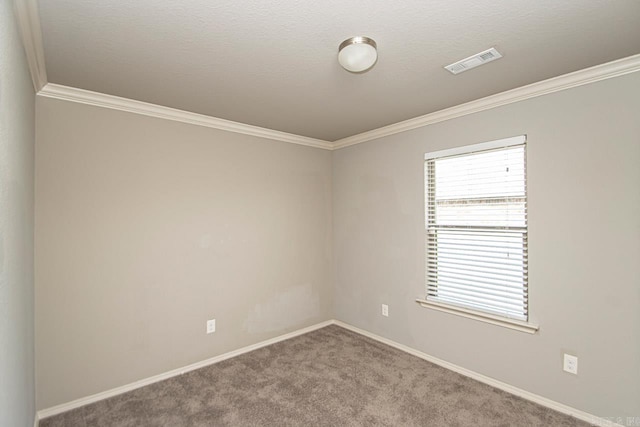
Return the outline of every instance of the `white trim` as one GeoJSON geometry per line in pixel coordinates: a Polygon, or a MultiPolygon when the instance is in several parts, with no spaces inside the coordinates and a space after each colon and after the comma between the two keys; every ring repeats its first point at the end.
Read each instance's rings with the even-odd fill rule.
{"type": "Polygon", "coordinates": [[[376,129],[338,140],[333,143],[333,149],[338,149],[403,132],[474,113],[539,96],[635,72],[640,71],[640,54],[632,56],[552,78],[476,100],[376,129]]]}
{"type": "Polygon", "coordinates": [[[39,427],[39,418],[37,412],[35,415],[34,413],[34,418],[33,427],[39,427]]]}
{"type": "Polygon", "coordinates": [[[479,144],[466,145],[462,147],[447,148],[446,150],[432,151],[424,155],[424,160],[437,159],[441,157],[457,156],[459,154],[471,154],[476,153],[479,151],[492,150],[498,148],[512,147],[515,145],[521,145],[527,142],[527,135],[519,135],[517,136],[513,136],[509,138],[497,139],[495,141],[483,142],[477,143],[479,144]]]}
{"type": "Polygon", "coordinates": [[[447,304],[439,303],[435,301],[420,299],[419,298],[415,300],[423,307],[479,321],[531,334],[534,334],[539,328],[538,326],[527,322],[511,319],[460,307],[447,304]]]}
{"type": "Polygon", "coordinates": [[[472,154],[481,151],[509,147],[526,143],[526,135],[521,135],[519,136],[512,137],[496,140],[459,147],[452,148],[428,153],[425,154],[425,160],[451,156],[462,154],[472,154]]]}
{"type": "Polygon", "coordinates": [[[322,140],[288,133],[213,117],[205,115],[139,101],[66,86],[48,83],[38,92],[39,96],[52,98],[107,108],[175,121],[253,136],[284,142],[331,150],[333,145],[329,142],[322,140]]]}
{"type": "Polygon", "coordinates": [[[47,83],[47,77],[37,0],[14,0],[14,7],[25,50],[34,88],[39,95],[150,116],[208,127],[275,140],[330,150],[338,149],[422,127],[535,97],[635,72],[640,71],[640,54],[635,55],[524,86],[421,116],[341,139],[332,142],[259,127],[157,105],[80,89],[47,83]]]}
{"type": "Polygon", "coordinates": [[[338,320],[334,320],[334,324],[392,347],[473,379],[499,389],[562,413],[569,415],[597,426],[620,427],[624,427],[620,425],[588,413],[513,386],[495,379],[459,366],[427,354],[420,351],[356,327],[338,320]]]}
{"type": "Polygon", "coordinates": [[[34,423],[34,427],[38,426],[38,421],[79,407],[105,399],[194,370],[279,342],[331,325],[336,325],[405,352],[473,379],[565,414],[569,415],[597,426],[616,427],[624,427],[610,421],[510,385],[427,354],[420,351],[356,327],[338,320],[329,320],[283,335],[190,365],[119,387],[49,408],[38,411],[34,423]]]}
{"type": "Polygon", "coordinates": [[[47,78],[41,30],[37,0],[14,0],[14,9],[20,31],[35,92],[41,90],[47,83],[47,78]]]}
{"type": "MultiPolygon", "coordinates": [[[[124,111],[254,136],[329,150],[334,150],[384,137],[505,105],[591,83],[640,71],[640,54],[632,56],[531,84],[404,121],[331,142],[269,129],[143,102],[50,83],[46,84],[46,72],[44,68],[44,59],[40,62],[36,61],[32,73],[36,73],[38,77],[34,77],[34,86],[43,85],[37,95],[124,111]]],[[[39,47],[39,55],[43,57],[40,44],[33,45],[36,52],[39,47]]],[[[37,25],[37,34],[41,34],[37,25]]]]}
{"type": "Polygon", "coordinates": [[[38,411],[37,418],[42,419],[52,416],[121,394],[128,392],[132,390],[164,380],[235,357],[288,339],[296,337],[333,324],[334,320],[329,320],[273,338],[229,352],[198,362],[160,374],[102,392],[85,397],[77,399],[73,401],[38,411]]]}

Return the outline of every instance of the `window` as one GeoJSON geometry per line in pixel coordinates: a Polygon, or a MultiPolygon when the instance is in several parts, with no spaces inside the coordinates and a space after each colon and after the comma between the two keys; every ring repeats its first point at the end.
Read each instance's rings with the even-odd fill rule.
{"type": "Polygon", "coordinates": [[[425,158],[425,188],[426,298],[425,305],[449,308],[454,312],[469,314],[477,313],[483,319],[510,319],[514,324],[528,322],[527,240],[526,144],[524,135],[503,140],[427,154],[425,158]]]}

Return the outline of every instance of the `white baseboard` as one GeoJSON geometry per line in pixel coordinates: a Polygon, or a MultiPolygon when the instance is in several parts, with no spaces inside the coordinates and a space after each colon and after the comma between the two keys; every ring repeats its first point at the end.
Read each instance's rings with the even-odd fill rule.
{"type": "Polygon", "coordinates": [[[229,359],[236,356],[298,336],[333,324],[334,320],[329,320],[301,329],[232,351],[198,362],[173,370],[112,389],[38,411],[34,425],[37,427],[37,421],[52,416],[96,402],[105,399],[121,394],[167,379],[210,365],[229,359]]]}
{"type": "Polygon", "coordinates": [[[608,427],[624,427],[613,422],[513,386],[495,379],[467,369],[427,354],[420,351],[337,320],[329,320],[236,350],[138,381],[119,387],[39,411],[36,415],[34,422],[34,427],[38,427],[38,420],[52,416],[92,403],[105,399],[151,384],[195,370],[273,344],[334,324],[356,333],[380,342],[460,374],[549,408],[587,422],[595,426],[608,427]]]}
{"type": "Polygon", "coordinates": [[[491,386],[528,400],[554,410],[574,417],[583,421],[590,423],[595,426],[618,427],[624,427],[613,422],[563,404],[502,382],[495,379],[467,369],[435,357],[412,348],[353,326],[338,320],[334,320],[333,323],[344,328],[400,350],[450,370],[491,386]]]}

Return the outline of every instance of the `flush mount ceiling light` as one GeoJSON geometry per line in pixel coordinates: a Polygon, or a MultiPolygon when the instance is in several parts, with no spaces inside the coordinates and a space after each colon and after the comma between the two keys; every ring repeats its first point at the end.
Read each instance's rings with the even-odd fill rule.
{"type": "Polygon", "coordinates": [[[338,60],[341,66],[348,71],[354,73],[360,73],[368,70],[377,62],[377,47],[376,43],[373,39],[366,37],[359,36],[352,37],[342,42],[339,46],[338,60]]]}

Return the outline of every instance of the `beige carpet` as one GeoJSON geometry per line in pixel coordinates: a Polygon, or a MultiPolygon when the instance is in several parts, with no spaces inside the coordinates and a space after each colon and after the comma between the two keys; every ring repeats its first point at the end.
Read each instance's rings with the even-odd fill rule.
{"type": "Polygon", "coordinates": [[[76,426],[80,427],[101,426],[413,426],[584,426],[588,424],[483,384],[337,326],[330,326],[319,330],[106,400],[42,420],[40,427],[76,426]]]}

